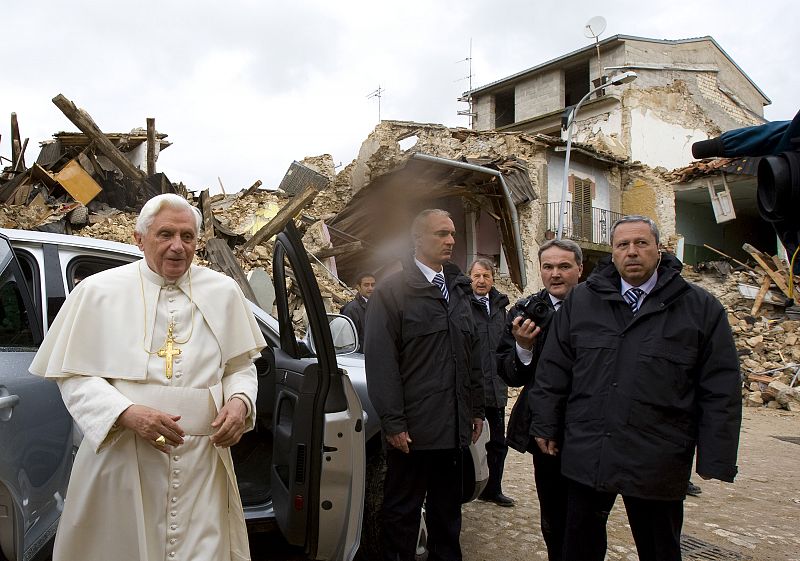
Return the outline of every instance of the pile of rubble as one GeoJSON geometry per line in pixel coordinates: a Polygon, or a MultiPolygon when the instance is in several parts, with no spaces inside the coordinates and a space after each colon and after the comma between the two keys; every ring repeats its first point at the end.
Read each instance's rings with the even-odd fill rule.
{"type": "MultiPolygon", "coordinates": [[[[11,117],[11,158],[2,158],[10,164],[0,170],[0,227],[76,235],[133,244],[133,232],[138,213],[145,201],[159,193],[178,193],[201,210],[204,224],[197,261],[232,276],[251,299],[258,301],[249,280],[252,272],[260,268],[271,277],[273,238],[290,221],[294,221],[302,235],[328,309],[335,312],[353,296],[337,277],[331,250],[332,245],[323,220],[330,220],[345,205],[349,187],[337,185],[332,157],[328,155],[313,157],[292,165],[295,181],[288,181],[288,173],[281,186],[263,190],[259,181],[235,194],[210,195],[208,191],[192,192],[155,171],[158,153],[170,145],[165,134],[156,133],[154,119],[147,119],[147,129],[135,129],[128,133],[104,133],[86,111],[59,94],[52,101],[81,132],[59,132],[43,143],[35,163],[27,167],[24,158],[29,139],[22,139],[16,114],[11,117]],[[327,196],[316,197],[324,189],[327,196]]],[[[297,315],[302,316],[303,306],[296,289],[289,299],[297,315]]]]}
{"type": "Polygon", "coordinates": [[[791,318],[787,315],[784,302],[777,293],[764,298],[757,313],[753,313],[754,301],[752,291],[742,287],[751,287],[759,275],[754,271],[746,269],[732,271],[726,262],[715,262],[704,266],[700,272],[684,269],[684,278],[704,288],[717,297],[726,309],[740,359],[743,382],[742,393],[745,406],[756,407],[764,406],[770,408],[800,411],[800,321],[791,318]]]}

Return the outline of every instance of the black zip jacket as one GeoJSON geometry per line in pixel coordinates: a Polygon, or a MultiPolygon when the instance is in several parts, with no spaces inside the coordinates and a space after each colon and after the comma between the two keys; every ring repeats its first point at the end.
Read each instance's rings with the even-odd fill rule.
{"type": "Polygon", "coordinates": [[[620,276],[608,257],[601,262],[586,282],[575,287],[556,315],[538,365],[532,396],[533,431],[536,435],[561,441],[562,475],[598,490],[647,499],[678,500],[685,496],[696,448],[697,452],[697,473],[730,482],[737,473],[736,459],[741,418],[741,383],[737,353],[724,308],[713,296],[679,276],[681,265],[675,257],[665,254],[658,269],[658,281],[635,317],[620,293],[620,276]]]}
{"type": "Polygon", "coordinates": [[[380,417],[382,429],[386,436],[408,431],[412,450],[452,449],[469,446],[471,439],[473,418],[484,418],[483,374],[480,353],[480,342],[476,333],[469,302],[472,295],[470,280],[453,263],[444,265],[444,274],[450,297],[448,302],[437,287],[428,282],[412,259],[404,265],[404,269],[380,282],[369,303],[366,319],[365,350],[366,372],[369,398],[380,417]]]}
{"type": "Polygon", "coordinates": [[[508,400],[508,387],[504,381],[498,377],[496,351],[505,327],[506,317],[506,308],[509,303],[509,298],[492,287],[488,295],[490,308],[490,315],[486,311],[486,307],[472,295],[470,300],[473,318],[481,345],[481,354],[484,382],[485,407],[504,408],[508,400]]]}

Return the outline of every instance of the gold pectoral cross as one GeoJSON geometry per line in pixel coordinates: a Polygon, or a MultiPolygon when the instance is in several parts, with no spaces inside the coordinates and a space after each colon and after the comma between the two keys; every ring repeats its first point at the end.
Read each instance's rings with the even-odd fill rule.
{"type": "Polygon", "coordinates": [[[171,379],[173,374],[173,358],[181,354],[181,349],[177,347],[173,332],[174,324],[171,322],[168,326],[168,331],[163,347],[156,353],[160,357],[165,358],[165,375],[167,379],[171,379]]]}

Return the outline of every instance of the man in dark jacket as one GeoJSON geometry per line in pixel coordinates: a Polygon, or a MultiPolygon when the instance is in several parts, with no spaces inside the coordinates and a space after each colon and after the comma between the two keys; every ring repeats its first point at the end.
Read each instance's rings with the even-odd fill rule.
{"type": "Polygon", "coordinates": [[[494,265],[486,258],[479,258],[470,265],[468,274],[472,282],[472,293],[471,304],[473,317],[481,344],[481,354],[484,378],[485,410],[485,418],[490,430],[490,439],[486,445],[489,479],[479,499],[492,502],[500,506],[509,507],[514,506],[514,501],[502,493],[502,477],[508,448],[505,442],[505,409],[508,399],[508,386],[498,377],[497,368],[496,350],[505,326],[506,311],[509,301],[506,295],[500,293],[494,286],[494,265]]]}
{"type": "Polygon", "coordinates": [[[365,329],[364,329],[367,304],[374,290],[376,282],[375,276],[371,273],[365,272],[361,272],[356,278],[355,288],[357,292],[356,297],[341,308],[341,314],[350,318],[355,324],[359,342],[358,352],[363,352],[364,339],[365,329]]]}
{"type": "MultiPolygon", "coordinates": [[[[560,456],[547,456],[536,445],[532,432],[532,415],[530,391],[534,384],[538,361],[552,321],[540,327],[533,322],[510,313],[497,351],[498,361],[498,372],[511,386],[524,386],[514,406],[509,421],[507,435],[507,444],[521,453],[528,452],[532,454],[537,496],[539,501],[541,531],[546,544],[550,561],[561,561],[567,510],[567,482],[561,474],[560,456]]],[[[541,245],[538,252],[541,278],[545,288],[534,296],[547,304],[554,312],[577,284],[583,271],[583,256],[581,248],[572,240],[550,240],[541,245]]]]}
{"type": "Polygon", "coordinates": [[[479,342],[470,310],[471,282],[455,265],[449,262],[453,250],[455,229],[448,213],[441,210],[425,210],[415,219],[412,228],[415,254],[402,270],[379,283],[367,309],[365,352],[367,380],[369,397],[379,416],[386,445],[386,474],[382,512],[384,557],[388,561],[410,561],[414,559],[422,506],[425,501],[430,560],[461,560],[460,544],[462,479],[461,463],[462,449],[476,441],[482,430],[484,411],[483,376],[479,342]]]}
{"type": "Polygon", "coordinates": [[[605,559],[607,518],[618,494],[622,494],[640,561],[680,561],[680,536],[683,519],[683,505],[696,447],[698,475],[732,482],[737,472],[736,459],[741,416],[740,377],[736,350],[724,308],[714,297],[680,277],[681,263],[671,255],[659,253],[658,229],[650,218],[632,215],[618,221],[611,230],[612,260],[602,260],[586,282],[576,287],[555,317],[539,363],[533,392],[534,430],[538,446],[549,455],[562,454],[562,473],[569,481],[567,522],[564,557],[565,561],[589,561],[605,559]]]}

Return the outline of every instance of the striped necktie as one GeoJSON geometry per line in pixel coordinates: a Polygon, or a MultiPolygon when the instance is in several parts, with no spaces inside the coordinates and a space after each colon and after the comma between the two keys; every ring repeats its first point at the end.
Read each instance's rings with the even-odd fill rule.
{"type": "Polygon", "coordinates": [[[449,293],[446,286],[444,277],[442,273],[436,273],[432,281],[435,285],[439,287],[445,299],[449,302],[449,293]]]}
{"type": "Polygon", "coordinates": [[[486,309],[487,314],[491,315],[490,314],[489,300],[487,296],[482,296],[478,298],[478,301],[482,303],[486,309]]]}
{"type": "Polygon", "coordinates": [[[623,296],[626,301],[629,305],[634,315],[638,312],[639,307],[641,298],[645,293],[644,291],[639,288],[631,288],[625,292],[623,296]]]}

